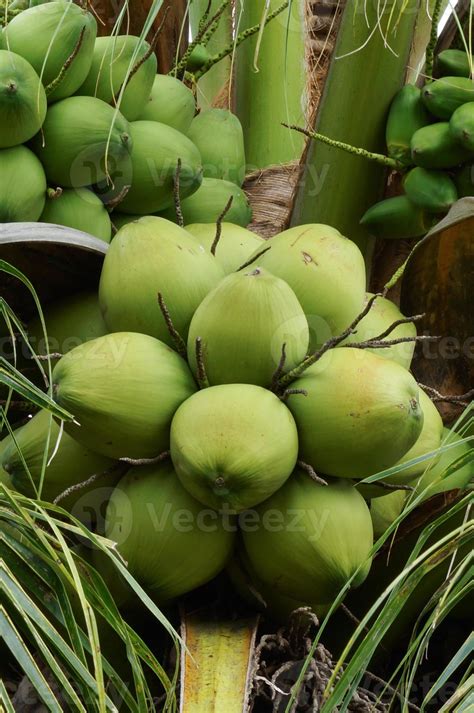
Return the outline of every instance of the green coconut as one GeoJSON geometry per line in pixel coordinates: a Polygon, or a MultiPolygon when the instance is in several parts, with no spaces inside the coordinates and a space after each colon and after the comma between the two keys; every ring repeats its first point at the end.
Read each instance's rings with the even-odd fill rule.
{"type": "MultiPolygon", "coordinates": [[[[9,445],[12,440],[11,435],[7,435],[4,439],[0,441],[0,486],[3,485],[10,489],[15,489],[13,486],[10,475],[4,469],[2,463],[3,458],[3,454],[5,450],[9,445]]],[[[0,492],[1,494],[1,487],[0,492]]]]}
{"type": "Polygon", "coordinates": [[[47,185],[44,171],[40,162],[33,152],[24,146],[16,146],[16,147],[0,150],[0,222],[34,222],[38,220],[43,210],[45,202],[47,185]]]}
{"type": "MultiPolygon", "coordinates": [[[[263,238],[241,226],[224,221],[221,226],[221,234],[215,250],[215,257],[222,266],[226,274],[233,272],[243,265],[258,248],[262,249],[266,246],[263,238]]],[[[209,252],[216,237],[216,223],[196,223],[190,225],[186,225],[185,229],[197,238],[209,252]]]]}
{"type": "Polygon", "coordinates": [[[245,176],[246,164],[243,131],[242,126],[237,116],[227,109],[211,108],[198,114],[193,120],[188,132],[188,136],[194,143],[202,154],[203,176],[218,179],[223,179],[241,186],[245,176]]]}
{"type": "Polygon", "coordinates": [[[33,147],[42,163],[49,182],[55,186],[75,188],[91,185],[105,179],[107,175],[112,175],[128,164],[127,160],[132,149],[132,140],[130,136],[130,125],[123,116],[112,107],[99,99],[91,97],[74,96],[57,103],[49,109],[42,131],[34,140],[33,147]]]}
{"type": "MultiPolygon", "coordinates": [[[[252,211],[244,191],[233,183],[220,179],[204,178],[200,187],[194,194],[181,202],[181,207],[185,224],[200,223],[215,223],[223,212],[230,198],[234,198],[232,204],[225,216],[227,222],[246,227],[252,220],[252,211]]],[[[170,220],[177,220],[174,206],[166,211],[162,215],[170,220]]]]}
{"type": "MultiPolygon", "coordinates": [[[[20,492],[31,497],[36,497],[37,490],[40,498],[51,502],[69,487],[85,481],[93,475],[100,475],[113,466],[112,460],[89,450],[65,433],[47,411],[40,411],[29,421],[13,433],[16,443],[12,440],[1,455],[1,462],[4,469],[10,476],[14,487],[20,492]],[[44,476],[41,488],[41,475],[44,468],[44,476]]],[[[70,510],[84,496],[88,495],[98,487],[108,487],[116,481],[118,477],[116,473],[114,478],[108,475],[100,479],[98,485],[94,483],[73,493],[60,502],[60,506],[70,510]]]]}
{"type": "Polygon", "coordinates": [[[169,462],[156,465],[132,468],[119,483],[111,497],[106,516],[106,536],[116,542],[120,553],[128,563],[129,571],[150,593],[158,602],[165,602],[192,590],[210,580],[223,569],[232,551],[235,526],[214,511],[206,509],[183,488],[169,462]]]}
{"type": "Polygon", "coordinates": [[[297,470],[286,484],[253,512],[254,518],[247,523],[241,518],[240,523],[245,549],[251,565],[261,580],[281,594],[299,601],[322,605],[331,603],[350,577],[356,575],[351,586],[357,586],[363,582],[370,569],[370,553],[373,543],[373,533],[370,512],[363,498],[352,485],[344,481],[335,481],[326,486],[316,483],[305,473],[297,470]]]}
{"type": "Polygon", "coordinates": [[[365,351],[351,348],[339,348],[328,351],[291,384],[292,388],[305,391],[306,395],[298,393],[289,396],[287,403],[295,418],[300,440],[300,457],[318,472],[343,478],[361,479],[379,472],[395,464],[415,443],[422,431],[423,413],[420,403],[418,386],[413,376],[398,364],[365,351]]]}
{"type": "Polygon", "coordinates": [[[298,454],[298,436],[294,419],[286,406],[274,393],[250,384],[224,384],[199,391],[181,405],[174,416],[171,428],[171,457],[178,476],[182,484],[192,496],[204,504],[219,510],[225,506],[236,513],[261,503],[283,485],[294,469],[298,454]]]}
{"type": "Polygon", "coordinates": [[[137,221],[144,217],[155,217],[153,216],[144,216],[137,214],[121,214],[114,211],[110,216],[111,221],[112,225],[116,232],[126,225],[133,222],[137,221]]]}
{"type": "Polygon", "coordinates": [[[123,171],[114,177],[114,189],[102,183],[98,186],[98,191],[106,201],[114,198],[127,187],[128,191],[115,210],[120,213],[147,215],[162,211],[174,204],[174,192],[175,180],[179,159],[181,163],[179,175],[180,196],[184,198],[198,190],[202,180],[201,158],[198,150],[186,136],[167,125],[152,121],[136,121],[129,124],[133,145],[131,157],[123,171]]]}
{"type": "Polygon", "coordinates": [[[197,374],[196,339],[201,338],[203,360],[210,385],[230,383],[249,383],[266,387],[270,385],[274,374],[281,360],[283,346],[285,345],[285,369],[289,370],[302,361],[307,351],[309,335],[307,322],[300,304],[291,288],[282,280],[260,267],[251,267],[247,270],[228,275],[204,299],[195,312],[190,325],[188,339],[188,360],[193,371],[197,374]]]}
{"type": "Polygon", "coordinates": [[[257,260],[260,265],[287,282],[293,289],[306,315],[310,330],[310,350],[313,351],[328,339],[342,332],[364,308],[366,277],[364,259],[356,244],[343,236],[334,228],[321,224],[311,224],[292,228],[273,237],[268,243],[269,250],[257,260]]]}
{"type": "Polygon", "coordinates": [[[202,68],[207,64],[211,58],[211,55],[205,45],[201,44],[197,44],[192,50],[189,56],[186,64],[186,68],[189,72],[193,72],[202,68]]]}
{"type": "Polygon", "coordinates": [[[26,59],[38,73],[44,86],[47,87],[60,77],[62,70],[64,76],[47,98],[50,102],[69,97],[80,87],[89,72],[97,29],[97,25],[94,16],[81,7],[65,0],[59,0],[29,8],[14,18],[4,30],[5,46],[26,59]],[[69,65],[65,64],[73,55],[69,65]]]}
{"type": "Polygon", "coordinates": [[[162,342],[144,334],[120,332],[103,336],[78,346],[66,354],[56,365],[53,372],[54,395],[57,402],[76,417],[76,423],[65,423],[65,430],[86,447],[110,458],[144,458],[156,456],[168,448],[171,420],[179,405],[197,389],[185,361],[162,342]]]}
{"type": "MultiPolygon", "coordinates": [[[[37,355],[44,355],[48,352],[53,353],[66,354],[74,348],[84,343],[105,335],[108,331],[101,312],[96,291],[84,291],[56,302],[45,307],[43,314],[47,332],[47,339],[44,334],[41,320],[38,316],[27,324],[28,341],[37,355]]],[[[26,357],[31,356],[31,352],[25,344],[23,350],[26,357]]],[[[58,360],[52,360],[53,365],[58,360]]]]}
{"type": "Polygon", "coordinates": [[[398,490],[370,500],[369,504],[375,539],[379,539],[399,516],[403,510],[406,502],[407,492],[403,490],[398,490]]]}
{"type": "MultiPolygon", "coordinates": [[[[377,337],[385,332],[395,322],[404,318],[404,316],[393,302],[383,297],[377,297],[370,310],[357,326],[353,334],[345,339],[341,344],[344,345],[363,342],[377,337]]],[[[384,348],[367,349],[379,356],[396,362],[408,370],[412,360],[415,347],[415,341],[399,344],[384,348]]],[[[415,325],[411,323],[398,325],[385,339],[392,340],[403,338],[413,338],[417,334],[415,325]]],[[[373,293],[367,293],[365,305],[373,297],[373,293]]]]}
{"type": "Polygon", "coordinates": [[[92,59],[92,65],[85,81],[78,90],[77,94],[97,97],[108,103],[117,103],[122,114],[130,121],[139,118],[149,99],[157,69],[157,60],[148,43],[144,40],[132,35],[120,35],[118,36],[106,36],[97,38],[94,47],[92,59]],[[126,86],[120,99],[121,88],[126,86]],[[135,67],[139,68],[131,75],[135,67]]]}
{"type": "Polygon", "coordinates": [[[184,134],[188,131],[196,111],[195,101],[193,92],[181,81],[169,75],[157,74],[154,79],[151,95],[146,105],[138,118],[141,120],[154,121],[168,125],[184,134]]]}
{"type": "Polygon", "coordinates": [[[24,58],[12,52],[0,50],[0,122],[2,126],[0,137],[0,149],[11,147],[24,143],[34,136],[40,129],[46,116],[47,104],[45,91],[35,70],[24,58]]]}
{"type": "Polygon", "coordinates": [[[196,309],[206,295],[217,285],[224,275],[223,270],[213,256],[209,255],[190,234],[169,221],[155,217],[146,217],[122,227],[116,235],[110,246],[104,261],[99,288],[99,299],[106,323],[111,331],[135,331],[157,337],[170,346],[175,346],[158,303],[157,296],[161,292],[174,325],[183,339],[187,338],[189,324],[196,309]]]}
{"type": "Polygon", "coordinates": [[[423,473],[419,479],[412,482],[416,489],[416,494],[423,493],[423,501],[439,493],[457,489],[464,490],[474,480],[474,456],[473,443],[465,440],[457,433],[444,427],[441,446],[452,446],[443,452],[438,460],[427,469],[423,473]]]}
{"type": "Polygon", "coordinates": [[[107,242],[111,241],[112,228],[109,214],[101,200],[90,190],[86,188],[65,189],[61,192],[53,191],[47,198],[43,212],[40,218],[40,222],[57,224],[67,226],[87,233],[107,242]]]}

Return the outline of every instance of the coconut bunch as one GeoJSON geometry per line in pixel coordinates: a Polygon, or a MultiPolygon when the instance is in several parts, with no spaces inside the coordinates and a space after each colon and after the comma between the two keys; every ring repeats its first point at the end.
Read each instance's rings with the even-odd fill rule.
{"type": "Polygon", "coordinates": [[[55,0],[43,4],[13,3],[7,24],[0,31],[0,216],[0,222],[37,221],[69,226],[109,242],[115,229],[139,216],[161,214],[174,219],[174,195],[178,189],[186,223],[214,223],[228,203],[227,222],[245,227],[251,220],[251,209],[241,188],[245,171],[243,132],[238,118],[228,111],[213,108],[197,116],[194,92],[179,79],[159,73],[152,45],[134,35],[97,36],[97,21],[87,9],[66,0],[55,0]]]}

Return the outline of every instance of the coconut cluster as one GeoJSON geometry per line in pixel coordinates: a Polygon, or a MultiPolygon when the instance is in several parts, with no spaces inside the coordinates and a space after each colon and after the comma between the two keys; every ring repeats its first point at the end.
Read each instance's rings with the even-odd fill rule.
{"type": "Polygon", "coordinates": [[[69,226],[109,242],[114,231],[137,216],[159,214],[175,220],[174,191],[178,180],[184,218],[187,223],[213,223],[231,199],[227,221],[245,226],[250,222],[251,210],[241,186],[245,171],[243,133],[239,120],[229,111],[213,109],[197,115],[194,92],[177,78],[159,73],[153,48],[142,38],[131,35],[97,36],[97,21],[88,10],[66,0],[54,0],[9,12],[7,25],[0,32],[0,222],[43,222],[69,226]]]}

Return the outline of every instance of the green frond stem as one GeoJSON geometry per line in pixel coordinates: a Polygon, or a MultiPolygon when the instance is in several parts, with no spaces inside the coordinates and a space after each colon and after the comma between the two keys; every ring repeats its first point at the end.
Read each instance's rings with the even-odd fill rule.
{"type": "Polygon", "coordinates": [[[200,44],[206,45],[214,34],[219,26],[220,21],[223,14],[230,5],[232,0],[224,0],[220,5],[210,20],[208,18],[210,11],[210,7],[211,3],[208,3],[208,7],[200,19],[196,33],[179,62],[173,68],[169,73],[170,75],[179,76],[185,71],[190,57],[194,49],[200,44]]]}

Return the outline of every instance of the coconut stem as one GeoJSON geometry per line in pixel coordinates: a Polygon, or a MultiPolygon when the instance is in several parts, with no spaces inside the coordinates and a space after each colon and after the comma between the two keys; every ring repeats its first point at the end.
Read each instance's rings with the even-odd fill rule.
{"type": "Polygon", "coordinates": [[[286,342],[283,342],[281,349],[281,354],[279,362],[277,367],[272,377],[270,389],[271,391],[276,392],[278,386],[278,382],[283,373],[284,368],[286,361],[286,342]]]}
{"type": "Polygon", "coordinates": [[[119,462],[134,466],[138,466],[153,465],[162,462],[166,460],[170,457],[170,451],[168,450],[163,452],[157,456],[152,458],[144,458],[136,459],[125,457],[120,458],[119,462]]]}
{"type": "Polygon", "coordinates": [[[210,20],[209,15],[211,2],[209,2],[208,7],[200,20],[197,33],[194,39],[190,42],[186,51],[180,60],[169,73],[174,76],[182,75],[186,70],[187,64],[192,53],[196,46],[208,42],[218,27],[219,21],[226,8],[228,7],[232,0],[224,0],[224,1],[210,20]]]}
{"type": "Polygon", "coordinates": [[[209,387],[209,383],[205,367],[202,342],[202,337],[197,337],[195,343],[195,350],[197,370],[197,381],[200,389],[204,389],[209,387]]]}
{"type": "Polygon", "coordinates": [[[210,249],[211,254],[215,256],[216,250],[220,239],[222,234],[222,223],[226,215],[230,209],[232,205],[233,201],[233,196],[230,197],[224,209],[217,219],[216,224],[216,234],[210,249]]]}
{"type": "Polygon", "coordinates": [[[298,395],[298,394],[306,396],[308,395],[308,392],[304,389],[286,389],[283,393],[279,398],[284,402],[287,400],[290,395],[298,395]]]}
{"type": "Polygon", "coordinates": [[[117,471],[118,468],[126,472],[121,468],[115,462],[114,465],[100,473],[95,474],[91,476],[87,479],[81,482],[75,484],[69,487],[61,493],[53,500],[53,504],[56,505],[73,493],[78,491],[92,484],[102,477],[110,474],[117,471]]]}
{"type": "Polygon", "coordinates": [[[51,359],[61,358],[65,355],[64,354],[57,352],[52,352],[52,353],[41,355],[35,355],[28,357],[29,359],[41,361],[47,361],[51,359]]]}
{"type": "Polygon", "coordinates": [[[115,197],[110,199],[109,201],[104,204],[108,212],[110,213],[124,200],[128,193],[131,187],[130,185],[125,185],[115,197]]]}
{"type": "Polygon", "coordinates": [[[441,10],[443,4],[442,0],[436,0],[433,10],[431,25],[430,39],[426,49],[426,54],[424,76],[431,79],[433,75],[434,61],[434,55],[438,37],[438,26],[441,10]]]}
{"type": "Polygon", "coordinates": [[[180,158],[178,158],[176,170],[174,176],[174,200],[177,223],[180,227],[184,227],[184,219],[181,206],[180,193],[180,176],[182,163],[180,158]]]}
{"type": "MultiPolygon", "coordinates": [[[[415,489],[414,487],[409,485],[395,484],[390,483],[380,480],[370,484],[379,487],[386,490],[392,491],[396,491],[401,490],[413,492],[415,489]]],[[[356,489],[360,484],[365,485],[364,483],[355,483],[356,489]]]]}
{"type": "Polygon", "coordinates": [[[63,191],[64,190],[60,187],[56,187],[55,189],[51,188],[47,188],[47,198],[52,200],[56,200],[57,199],[62,195],[63,191]]]}
{"type": "Polygon", "coordinates": [[[355,147],[346,143],[332,139],[329,137],[293,124],[287,124],[283,122],[282,125],[289,129],[294,130],[302,134],[311,139],[320,141],[335,148],[341,149],[348,153],[350,153],[378,163],[386,167],[402,172],[406,167],[400,162],[392,158],[382,154],[371,152],[359,147],[355,147]]]}
{"type": "Polygon", "coordinates": [[[308,474],[311,478],[313,480],[321,485],[327,486],[328,482],[319,476],[318,476],[313,467],[309,464],[301,460],[297,460],[297,465],[308,474]]]}
{"type": "Polygon", "coordinates": [[[444,395],[432,387],[419,382],[418,381],[419,386],[428,394],[433,402],[443,402],[457,404],[464,406],[468,406],[470,402],[474,399],[474,389],[460,395],[444,395]]]}
{"type": "Polygon", "coordinates": [[[262,256],[269,250],[270,250],[271,246],[267,246],[267,247],[258,252],[255,256],[251,258],[238,268],[236,272],[241,271],[251,265],[262,256]]]}
{"type": "Polygon", "coordinates": [[[69,57],[66,60],[57,77],[49,84],[45,88],[46,95],[48,96],[60,85],[64,78],[69,68],[76,57],[77,56],[82,45],[86,29],[84,26],[81,30],[77,43],[69,57]]]}
{"type": "Polygon", "coordinates": [[[175,327],[163,296],[161,292],[158,292],[158,303],[167,327],[169,333],[175,344],[177,351],[182,357],[186,359],[187,353],[186,345],[183,339],[175,327]]]}
{"type": "Polygon", "coordinates": [[[421,320],[425,315],[425,313],[397,320],[393,323],[383,332],[375,337],[371,338],[375,341],[379,341],[384,339],[390,334],[399,326],[405,324],[414,323],[421,320]]]}
{"type": "Polygon", "coordinates": [[[385,340],[368,340],[363,342],[347,344],[347,346],[356,349],[382,349],[404,343],[415,343],[423,341],[437,341],[442,338],[438,336],[421,335],[420,336],[397,338],[399,339],[385,340]]]}
{"type": "Polygon", "coordinates": [[[208,60],[194,75],[195,79],[197,80],[205,74],[216,64],[226,57],[234,53],[235,49],[243,42],[250,37],[257,33],[272,20],[284,11],[289,5],[289,0],[284,0],[286,1],[273,12],[268,14],[264,21],[246,29],[237,36],[235,40],[220,52],[208,60]]]}

